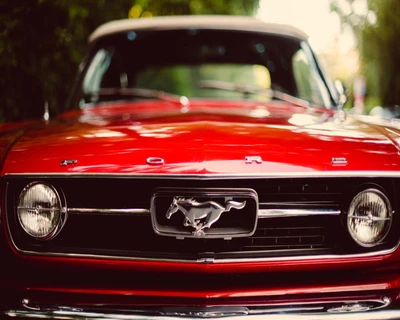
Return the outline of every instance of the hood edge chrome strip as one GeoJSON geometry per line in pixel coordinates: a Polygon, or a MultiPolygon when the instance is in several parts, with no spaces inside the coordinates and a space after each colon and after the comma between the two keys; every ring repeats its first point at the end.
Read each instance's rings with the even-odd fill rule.
{"type": "Polygon", "coordinates": [[[43,178],[50,177],[102,177],[100,178],[109,177],[139,178],[148,179],[167,179],[171,178],[180,180],[183,179],[197,179],[201,180],[214,179],[235,179],[240,178],[244,179],[283,178],[342,178],[352,178],[356,177],[365,178],[396,178],[400,177],[400,171],[325,171],[321,172],[281,172],[271,173],[223,174],[168,174],[150,173],[146,174],[126,173],[78,173],[74,172],[56,173],[7,173],[1,176],[5,178],[22,177],[37,177],[39,176],[43,178]]]}

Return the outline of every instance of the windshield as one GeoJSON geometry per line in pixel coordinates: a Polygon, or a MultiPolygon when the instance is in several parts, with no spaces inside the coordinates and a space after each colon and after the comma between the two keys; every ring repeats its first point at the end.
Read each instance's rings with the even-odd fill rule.
{"type": "MultiPolygon", "coordinates": [[[[128,89],[146,89],[192,98],[215,99],[231,99],[235,100],[246,99],[265,101],[276,99],[277,95],[270,95],[259,89],[281,92],[303,100],[313,105],[331,107],[332,99],[307,44],[303,41],[290,37],[261,33],[238,31],[191,29],[185,30],[132,31],[108,36],[97,41],[90,59],[84,71],[73,104],[83,107],[89,104],[114,100],[143,99],[143,94],[137,95],[134,90],[130,96],[126,94],[128,89]],[[234,85],[235,90],[227,90],[219,85],[212,84],[225,83],[234,85]],[[103,94],[105,90],[114,89],[114,94],[103,94]],[[242,90],[243,86],[250,89],[242,90]]],[[[149,97],[159,96],[154,94],[149,97]]]]}

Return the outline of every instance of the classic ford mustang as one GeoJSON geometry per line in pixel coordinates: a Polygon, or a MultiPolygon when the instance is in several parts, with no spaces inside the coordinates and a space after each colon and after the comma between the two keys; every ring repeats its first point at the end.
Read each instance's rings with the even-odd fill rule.
{"type": "Polygon", "coordinates": [[[0,125],[1,213],[0,248],[0,312],[3,317],[74,319],[194,319],[200,318],[259,319],[400,319],[400,227],[398,195],[400,191],[400,126],[395,122],[372,122],[367,118],[347,117],[342,108],[344,96],[325,75],[302,32],[292,27],[263,23],[252,18],[216,17],[171,17],[117,21],[100,26],[90,37],[90,50],[82,65],[66,111],[54,120],[0,125]]]}

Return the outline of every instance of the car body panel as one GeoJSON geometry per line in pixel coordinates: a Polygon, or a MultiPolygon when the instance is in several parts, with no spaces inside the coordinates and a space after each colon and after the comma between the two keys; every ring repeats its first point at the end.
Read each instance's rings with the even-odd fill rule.
{"type": "Polygon", "coordinates": [[[254,174],[311,172],[343,170],[348,171],[397,171],[400,164],[396,144],[381,131],[370,125],[350,118],[343,122],[323,121],[329,115],[320,111],[308,112],[302,108],[278,102],[264,105],[240,102],[236,103],[220,101],[207,102],[199,100],[192,103],[188,112],[182,113],[179,106],[171,106],[162,101],[128,103],[112,108],[94,106],[69,119],[65,117],[54,124],[42,123],[22,137],[12,149],[2,170],[2,174],[41,173],[175,174],[254,174]],[[161,166],[146,164],[147,157],[161,157],[166,163],[161,166]],[[245,164],[245,156],[261,156],[262,164],[245,164]],[[63,159],[76,159],[79,163],[69,166],[59,166],[63,159]],[[346,158],[348,163],[344,165],[332,165],[332,158],[346,158]],[[258,117],[261,111],[271,113],[266,117],[258,117]],[[168,107],[169,113],[163,112],[168,107]]]}

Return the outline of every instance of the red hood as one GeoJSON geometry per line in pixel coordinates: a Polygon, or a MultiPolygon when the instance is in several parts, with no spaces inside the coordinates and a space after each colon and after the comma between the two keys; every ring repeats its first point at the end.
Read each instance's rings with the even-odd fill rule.
{"type": "Polygon", "coordinates": [[[338,123],[330,115],[319,110],[312,111],[278,102],[262,105],[251,102],[237,102],[223,103],[214,101],[193,101],[189,110],[182,110],[181,106],[163,102],[147,102],[123,104],[112,107],[95,107],[63,115],[59,120],[47,124],[42,123],[29,131],[11,148],[1,174],[22,173],[112,173],[215,174],[258,173],[275,174],[291,172],[302,173],[314,171],[357,170],[383,170],[392,171],[399,170],[398,149],[387,136],[374,127],[353,119],[338,123]],[[148,165],[145,160],[149,157],[162,157],[165,161],[164,166],[148,165]],[[245,164],[245,156],[261,156],[263,164],[245,164]],[[332,158],[348,158],[348,164],[344,166],[332,166],[332,158]],[[66,166],[59,165],[63,159],[77,160],[77,164],[66,166]]]}

